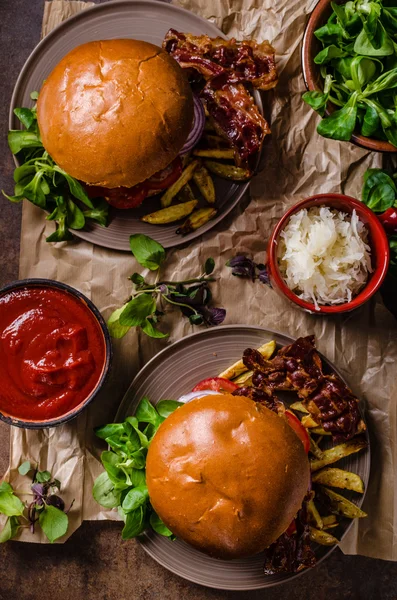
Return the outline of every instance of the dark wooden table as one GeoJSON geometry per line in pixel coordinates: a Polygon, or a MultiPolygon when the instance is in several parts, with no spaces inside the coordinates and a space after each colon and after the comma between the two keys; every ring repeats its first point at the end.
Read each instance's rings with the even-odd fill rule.
{"type": "MultiPolygon", "coordinates": [[[[315,569],[287,585],[262,592],[220,592],[199,587],[174,576],[158,565],[134,541],[122,542],[120,536],[121,526],[112,522],[86,523],[63,545],[40,545],[11,542],[0,546],[0,600],[38,600],[42,598],[62,600],[208,600],[225,598],[246,600],[267,599],[325,600],[358,599],[397,600],[397,563],[358,557],[344,556],[337,548],[330,558],[315,569]]],[[[0,189],[12,190],[13,161],[7,147],[8,109],[13,87],[20,69],[31,51],[39,41],[43,7],[42,0],[0,0],[0,49],[2,80],[1,84],[2,98],[0,105],[1,146],[2,166],[0,172],[0,189]]],[[[19,240],[21,208],[0,197],[1,210],[0,229],[1,257],[0,285],[18,278],[19,240]]],[[[8,462],[8,427],[0,423],[0,474],[5,472],[8,462]]]]}

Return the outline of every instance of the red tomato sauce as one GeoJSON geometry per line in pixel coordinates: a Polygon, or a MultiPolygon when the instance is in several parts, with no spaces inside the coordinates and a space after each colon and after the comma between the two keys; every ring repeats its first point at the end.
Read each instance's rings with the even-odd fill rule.
{"type": "Polygon", "coordinates": [[[59,417],[76,407],[87,398],[94,389],[103,371],[106,356],[104,336],[98,322],[86,306],[70,294],[59,289],[47,287],[27,287],[5,293],[0,299],[0,410],[5,414],[15,418],[26,420],[45,420],[59,417]]]}

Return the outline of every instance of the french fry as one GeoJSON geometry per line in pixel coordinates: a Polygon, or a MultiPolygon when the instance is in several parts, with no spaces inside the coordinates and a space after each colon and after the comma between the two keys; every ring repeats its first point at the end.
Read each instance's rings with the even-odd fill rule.
{"type": "Polygon", "coordinates": [[[177,196],[178,201],[182,202],[182,203],[191,201],[196,200],[192,189],[188,182],[182,188],[178,193],[177,196]]]}
{"type": "Polygon", "coordinates": [[[181,159],[182,163],[182,168],[185,168],[192,160],[191,155],[191,151],[188,152],[182,155],[181,159]]]}
{"type": "Polygon", "coordinates": [[[217,214],[217,210],[213,208],[200,208],[191,214],[191,216],[185,221],[183,225],[176,230],[176,234],[186,235],[191,232],[196,230],[205,224],[210,220],[217,214]]]}
{"type": "Polygon", "coordinates": [[[335,523],[330,524],[324,527],[323,526],[323,530],[327,530],[335,528],[339,526],[339,522],[335,522],[335,523]]]}
{"type": "MultiPolygon", "coordinates": [[[[215,128],[213,124],[210,119],[207,118],[205,122],[204,129],[205,132],[215,132],[215,128]]],[[[208,115],[207,116],[208,118],[208,115]]]]}
{"type": "Polygon", "coordinates": [[[230,160],[234,159],[234,149],[207,148],[201,149],[195,149],[192,155],[205,158],[211,158],[225,160],[230,160]]]}
{"type": "Polygon", "coordinates": [[[205,165],[210,172],[222,178],[230,180],[239,181],[247,181],[251,178],[253,174],[251,170],[249,169],[238,167],[231,165],[214,161],[208,161],[205,161],[205,165]]]}
{"type": "Polygon", "coordinates": [[[250,386],[252,385],[252,381],[253,371],[247,371],[246,373],[242,373],[241,375],[234,379],[233,378],[233,383],[240,386],[244,385],[245,386],[250,386]]]}
{"type": "Polygon", "coordinates": [[[331,528],[336,527],[340,524],[339,523],[335,515],[331,514],[331,515],[324,516],[322,517],[323,525],[323,529],[327,529],[331,528]]]}
{"type": "Polygon", "coordinates": [[[307,415],[302,418],[301,422],[304,427],[307,428],[311,429],[312,428],[318,427],[319,424],[313,419],[311,415],[307,415]]]}
{"type": "Polygon", "coordinates": [[[216,197],[214,184],[211,176],[206,168],[202,164],[194,171],[193,175],[193,179],[205,200],[210,204],[214,204],[216,197]]]}
{"type": "Polygon", "coordinates": [[[325,531],[317,529],[313,527],[310,527],[310,537],[311,541],[315,542],[321,545],[332,546],[338,544],[339,540],[330,534],[325,531]]]}
{"type": "Polygon", "coordinates": [[[192,177],[195,170],[199,165],[199,160],[194,160],[186,166],[182,172],[178,180],[171,185],[166,191],[161,198],[161,204],[163,208],[165,208],[171,205],[173,199],[184,186],[185,184],[189,182],[192,177]]]}
{"type": "Polygon", "coordinates": [[[315,527],[319,529],[323,529],[323,521],[322,519],[312,498],[307,504],[307,509],[310,522],[312,522],[315,527]]]}
{"type": "Polygon", "coordinates": [[[311,428],[311,433],[314,434],[321,436],[328,435],[332,435],[332,433],[330,432],[325,431],[322,427],[313,427],[315,428],[311,428]]]}
{"type": "Polygon", "coordinates": [[[312,475],[312,479],[313,483],[317,483],[332,487],[351,490],[360,493],[364,493],[364,484],[360,476],[355,473],[350,472],[337,468],[329,468],[318,471],[312,475]]]}
{"type": "Polygon", "coordinates": [[[356,505],[348,500],[343,496],[324,486],[320,486],[321,491],[327,498],[327,507],[331,513],[337,515],[346,517],[351,519],[358,518],[363,518],[368,515],[363,511],[356,505]]]}
{"type": "Polygon", "coordinates": [[[302,402],[298,401],[290,405],[290,408],[296,411],[309,414],[309,412],[302,402]]]}
{"type": "MultiPolygon", "coordinates": [[[[219,374],[219,377],[226,379],[233,379],[248,371],[242,360],[239,360],[225,370],[219,374]]],[[[264,344],[257,349],[262,355],[265,359],[265,360],[270,359],[274,352],[276,347],[276,343],[272,340],[264,344]]]]}
{"type": "Polygon", "coordinates": [[[183,203],[171,206],[168,207],[149,214],[141,218],[141,220],[148,223],[157,225],[161,225],[171,223],[182,219],[192,213],[194,209],[198,202],[196,199],[192,201],[183,203]]]}
{"type": "Polygon", "coordinates": [[[213,148],[218,148],[228,146],[228,141],[224,138],[218,135],[209,133],[207,133],[203,136],[203,140],[208,144],[208,147],[213,148]]]}
{"type": "Polygon", "coordinates": [[[313,439],[310,434],[311,433],[308,433],[310,444],[310,451],[317,459],[321,459],[322,458],[324,453],[318,445],[313,439]]]}
{"type": "Polygon", "coordinates": [[[318,471],[327,465],[332,464],[349,455],[360,451],[367,446],[365,439],[357,438],[325,450],[321,459],[316,458],[310,461],[312,472],[318,471]]]}

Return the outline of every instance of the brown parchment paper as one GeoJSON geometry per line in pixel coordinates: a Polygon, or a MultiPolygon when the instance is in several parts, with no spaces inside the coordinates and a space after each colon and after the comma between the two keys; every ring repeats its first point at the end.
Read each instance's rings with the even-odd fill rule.
{"type": "MultiPolygon", "coordinates": [[[[216,258],[218,280],[213,287],[216,304],[227,308],[226,323],[244,323],[266,327],[294,336],[315,333],[319,349],[342,371],[357,395],[365,401],[372,440],[372,471],[364,508],[370,515],[356,522],[341,545],[344,553],[396,560],[397,502],[396,457],[396,385],[397,330],[396,323],[378,297],[356,313],[335,317],[311,316],[296,309],[266,286],[233,278],[224,263],[237,253],[247,253],[263,263],[266,243],[272,228],[288,207],[305,197],[318,192],[341,192],[359,197],[364,172],[369,167],[381,166],[381,157],[346,143],[322,139],[315,131],[318,117],[300,100],[304,87],[300,69],[300,44],[305,22],[315,2],[306,0],[179,0],[180,5],[216,23],[226,34],[242,38],[271,39],[276,49],[280,82],[274,93],[266,96],[271,112],[272,137],[266,142],[263,169],[251,184],[251,202],[248,197],[218,226],[187,247],[168,252],[164,276],[184,278],[197,274],[197,265],[211,256],[216,258]]],[[[10,468],[6,476],[17,488],[24,485],[16,469],[22,460],[31,459],[63,482],[66,500],[77,499],[71,513],[69,535],[86,519],[117,519],[115,512],[102,510],[91,498],[92,483],[102,469],[97,459],[101,450],[92,432],[93,427],[112,418],[133,376],[167,342],[148,339],[138,331],[131,331],[125,338],[114,342],[114,362],[111,380],[101,397],[78,419],[57,429],[39,432],[11,429],[10,468]]],[[[128,276],[136,270],[142,271],[131,255],[107,250],[81,241],[51,245],[44,241],[53,226],[44,220],[42,211],[25,202],[22,223],[20,277],[48,277],[71,284],[92,299],[106,318],[129,294],[128,276]]],[[[67,16],[84,8],[86,3],[57,0],[45,3],[43,35],[67,16]]],[[[193,327],[177,313],[167,312],[163,325],[171,332],[169,343],[193,331],[193,327]]],[[[24,530],[19,540],[45,542],[38,535],[34,538],[24,530]]]]}

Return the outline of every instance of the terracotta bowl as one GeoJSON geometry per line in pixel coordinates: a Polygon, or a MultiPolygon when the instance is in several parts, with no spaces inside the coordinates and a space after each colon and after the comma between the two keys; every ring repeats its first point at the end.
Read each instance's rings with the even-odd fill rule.
{"type": "MultiPolygon", "coordinates": [[[[315,37],[314,33],[317,29],[325,24],[332,12],[331,5],[331,0],[319,0],[316,6],[310,16],[304,33],[302,49],[302,68],[304,81],[308,91],[323,91],[323,80],[320,74],[320,67],[314,63],[314,58],[322,48],[321,42],[315,37]]],[[[366,137],[354,132],[350,141],[361,147],[374,151],[383,152],[397,152],[397,148],[388,142],[366,137]]],[[[329,115],[337,108],[329,103],[327,104],[326,114],[329,115]]]]}
{"type": "Polygon", "coordinates": [[[271,236],[268,246],[268,258],[267,267],[271,283],[274,289],[301,309],[314,314],[337,314],[351,311],[361,306],[374,295],[381,285],[387,273],[390,256],[389,243],[385,232],[380,222],[374,213],[363,203],[351,197],[339,194],[320,194],[308,198],[291,207],[278,222],[271,236]],[[302,209],[322,205],[351,214],[354,208],[359,218],[367,227],[369,234],[369,243],[371,250],[373,272],[370,274],[367,284],[357,296],[350,302],[338,305],[320,305],[318,310],[314,304],[301,299],[288,288],[279,270],[277,256],[278,242],[281,231],[285,228],[291,216],[302,209]]]}
{"type": "Polygon", "coordinates": [[[4,287],[0,291],[0,296],[23,289],[36,288],[55,289],[70,295],[86,309],[96,323],[99,334],[102,339],[104,351],[104,359],[98,379],[95,386],[79,404],[63,413],[45,420],[39,419],[23,419],[4,411],[0,411],[0,419],[10,425],[28,429],[41,429],[55,427],[74,419],[92,402],[104,385],[108,377],[110,371],[112,359],[112,347],[109,333],[105,322],[99,311],[93,303],[80,292],[72,287],[54,280],[44,279],[26,279],[14,282],[4,287]]]}

